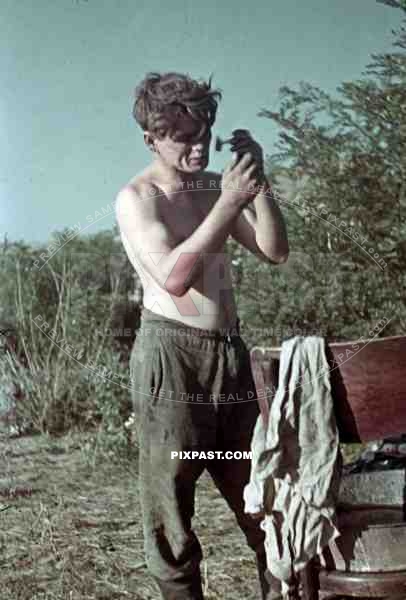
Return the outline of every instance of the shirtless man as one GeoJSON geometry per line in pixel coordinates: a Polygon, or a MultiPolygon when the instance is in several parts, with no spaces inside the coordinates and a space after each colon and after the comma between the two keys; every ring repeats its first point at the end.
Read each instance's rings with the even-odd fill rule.
{"type": "Polygon", "coordinates": [[[144,139],[153,154],[153,162],[123,187],[117,195],[116,212],[124,247],[141,280],[144,291],[141,325],[131,354],[132,397],[139,442],[139,476],[146,562],[165,600],[203,600],[200,566],[202,556],[201,545],[190,525],[194,510],[195,483],[205,468],[233,511],[249,545],[255,551],[263,600],[272,597],[265,572],[264,532],[259,528],[259,521],[244,513],[243,490],[249,479],[250,463],[248,458],[221,459],[220,452],[249,451],[253,431],[259,412],[248,349],[239,334],[239,322],[232,287],[228,257],[224,245],[229,235],[270,265],[285,262],[289,251],[284,220],[275,199],[263,191],[270,188],[263,174],[262,149],[246,130],[235,130],[231,149],[235,152],[234,159],[221,174],[205,170],[209,161],[209,148],[220,92],[211,89],[210,82],[199,82],[179,73],[149,73],[137,88],[133,114],[144,132],[144,139]],[[216,451],[212,459],[208,451],[216,451]]]}

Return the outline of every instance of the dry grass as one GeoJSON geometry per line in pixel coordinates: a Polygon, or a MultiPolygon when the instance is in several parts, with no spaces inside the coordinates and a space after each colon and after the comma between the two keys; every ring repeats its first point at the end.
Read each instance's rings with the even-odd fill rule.
{"type": "MultiPolygon", "coordinates": [[[[42,435],[10,439],[0,438],[0,516],[1,520],[0,557],[0,600],[115,600],[122,599],[143,600],[158,600],[161,596],[146,570],[143,553],[142,528],[138,496],[136,455],[118,463],[101,454],[95,462],[87,434],[73,434],[58,438],[42,435]]],[[[247,546],[231,512],[208,476],[204,474],[198,482],[194,526],[203,548],[202,570],[206,600],[238,599],[257,600],[260,596],[253,553],[247,546]]]]}
{"type": "MultiPolygon", "coordinates": [[[[22,422],[32,423],[41,434],[11,439],[0,435],[0,600],[159,600],[160,594],[147,572],[144,560],[142,529],[138,492],[136,451],[118,460],[117,448],[126,437],[113,437],[107,445],[92,433],[70,433],[60,437],[50,437],[46,431],[73,431],[75,422],[85,426],[97,423],[106,431],[123,420],[119,410],[120,400],[125,407],[126,389],[120,394],[105,380],[87,383],[82,377],[83,373],[63,350],[46,338],[32,323],[37,314],[24,297],[27,291],[22,284],[24,279],[18,269],[16,311],[19,334],[28,363],[22,370],[10,365],[9,372],[26,394],[17,405],[22,422]]],[[[204,559],[201,566],[206,600],[259,600],[260,594],[253,552],[249,549],[233,515],[208,475],[204,474],[198,481],[195,508],[194,528],[203,548],[204,559]]],[[[73,328],[64,276],[59,276],[49,266],[58,295],[57,309],[51,324],[54,329],[72,335],[78,349],[83,347],[96,364],[106,353],[106,363],[113,371],[126,373],[127,368],[119,364],[113,352],[106,351],[106,338],[100,340],[93,335],[95,326],[86,321],[73,328]]],[[[79,305],[76,317],[85,320],[79,305]]],[[[110,313],[105,319],[105,329],[110,323],[110,313]]]]}

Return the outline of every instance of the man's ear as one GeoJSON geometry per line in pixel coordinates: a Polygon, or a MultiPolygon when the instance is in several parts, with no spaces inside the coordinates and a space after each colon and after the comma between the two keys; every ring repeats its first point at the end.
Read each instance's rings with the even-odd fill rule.
{"type": "Polygon", "coordinates": [[[149,148],[152,152],[156,152],[156,150],[153,137],[148,131],[145,131],[144,134],[144,141],[145,143],[149,148]]]}

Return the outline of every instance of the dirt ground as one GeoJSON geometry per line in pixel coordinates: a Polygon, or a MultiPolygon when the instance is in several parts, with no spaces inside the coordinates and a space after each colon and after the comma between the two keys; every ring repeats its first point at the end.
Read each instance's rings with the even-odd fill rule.
{"type": "MultiPolygon", "coordinates": [[[[159,600],[160,596],[154,583],[147,573],[143,555],[142,530],[138,493],[136,453],[129,461],[95,460],[87,434],[76,434],[58,438],[46,436],[0,437],[0,600],[159,600]]],[[[202,564],[205,598],[209,600],[258,600],[260,596],[254,557],[232,513],[205,472],[198,482],[194,528],[202,544],[204,556],[202,564]]]]}

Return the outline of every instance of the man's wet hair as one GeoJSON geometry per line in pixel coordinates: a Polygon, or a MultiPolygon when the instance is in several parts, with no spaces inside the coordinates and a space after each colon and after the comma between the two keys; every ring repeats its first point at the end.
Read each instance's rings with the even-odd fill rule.
{"type": "Polygon", "coordinates": [[[223,98],[221,90],[211,88],[212,74],[207,82],[203,80],[194,80],[189,75],[173,72],[163,73],[149,72],[134,90],[135,100],[133,107],[132,115],[144,131],[148,131],[159,139],[163,139],[167,134],[172,138],[176,138],[176,133],[179,129],[179,120],[186,115],[190,115],[200,126],[199,136],[214,124],[219,101],[223,98]]]}

